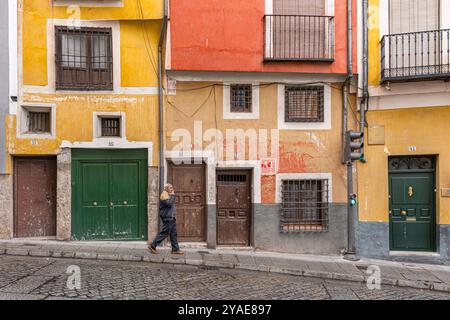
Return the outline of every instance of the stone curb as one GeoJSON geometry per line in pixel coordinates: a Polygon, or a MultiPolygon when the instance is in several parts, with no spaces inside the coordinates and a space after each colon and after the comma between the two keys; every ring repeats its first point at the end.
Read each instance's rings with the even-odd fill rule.
{"type": "MultiPolygon", "coordinates": [[[[153,255],[143,255],[104,253],[83,252],[75,251],[51,251],[43,249],[36,250],[17,248],[0,248],[0,255],[19,256],[45,257],[62,258],[71,258],[91,260],[119,261],[138,262],[162,263],[180,267],[184,265],[197,268],[204,267],[221,268],[264,272],[325,279],[363,283],[367,281],[368,277],[364,275],[339,273],[324,271],[320,271],[284,268],[277,266],[272,266],[252,264],[235,263],[227,261],[211,260],[201,260],[181,258],[175,258],[171,256],[153,255]]],[[[381,278],[381,284],[384,285],[432,291],[450,293],[450,285],[443,283],[438,283],[423,281],[415,281],[403,279],[381,278]]]]}

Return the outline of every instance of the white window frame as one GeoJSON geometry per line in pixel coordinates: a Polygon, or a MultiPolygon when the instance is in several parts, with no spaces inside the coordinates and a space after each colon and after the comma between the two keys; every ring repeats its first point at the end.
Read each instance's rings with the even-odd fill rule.
{"type": "Polygon", "coordinates": [[[101,141],[105,140],[112,141],[121,141],[126,140],[126,112],[93,112],[93,129],[94,141],[101,141]],[[120,137],[108,137],[102,136],[102,127],[101,120],[104,118],[120,118],[120,137]]]}
{"type": "Polygon", "coordinates": [[[290,84],[278,84],[278,129],[283,130],[332,130],[331,99],[331,85],[324,85],[324,104],[323,108],[324,116],[324,122],[286,122],[285,119],[285,87],[290,85],[309,86],[317,86],[317,84],[311,85],[305,85],[301,83],[294,83],[290,84]]]}
{"type": "Polygon", "coordinates": [[[284,180],[328,180],[328,203],[331,204],[333,199],[333,188],[332,173],[286,173],[282,174],[277,174],[276,179],[276,204],[282,204],[282,184],[284,180]]]}
{"type": "Polygon", "coordinates": [[[56,139],[56,104],[38,103],[22,103],[18,109],[17,120],[17,137],[24,139],[31,139],[35,140],[40,139],[56,139]],[[41,112],[50,112],[50,133],[34,133],[28,131],[27,123],[27,116],[30,111],[41,112]]]}
{"type": "Polygon", "coordinates": [[[260,90],[258,82],[227,82],[223,84],[223,119],[228,120],[256,120],[260,118],[260,90]],[[231,85],[235,84],[247,84],[252,85],[252,112],[231,112],[231,85]]]}
{"type": "MultiPolygon", "coordinates": [[[[333,16],[335,15],[335,0],[326,0],[326,15],[333,16]]],[[[265,0],[265,14],[268,15],[272,15],[273,13],[273,0],[265,0]]]]}

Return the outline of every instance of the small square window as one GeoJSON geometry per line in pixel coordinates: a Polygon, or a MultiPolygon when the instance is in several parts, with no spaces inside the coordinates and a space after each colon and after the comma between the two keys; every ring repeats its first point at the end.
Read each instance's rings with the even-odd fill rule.
{"type": "Polygon", "coordinates": [[[285,122],[324,122],[324,86],[286,86],[285,91],[285,122]]]}
{"type": "Polygon", "coordinates": [[[51,133],[51,115],[50,111],[46,112],[35,112],[32,111],[28,112],[28,133],[51,133]]]}
{"type": "Polygon", "coordinates": [[[238,84],[240,85],[231,85],[230,90],[230,111],[237,113],[252,113],[252,85],[244,85],[238,84]]]}
{"type": "Polygon", "coordinates": [[[120,117],[116,117],[112,118],[102,117],[101,120],[101,136],[104,137],[121,137],[121,119],[120,117]]]}

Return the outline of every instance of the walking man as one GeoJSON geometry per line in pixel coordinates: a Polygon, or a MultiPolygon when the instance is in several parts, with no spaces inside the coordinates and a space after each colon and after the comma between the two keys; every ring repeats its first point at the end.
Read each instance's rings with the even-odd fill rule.
{"type": "Polygon", "coordinates": [[[160,197],[160,217],[163,223],[163,227],[160,233],[149,246],[149,249],[152,254],[158,254],[157,247],[160,244],[169,236],[171,241],[172,249],[172,254],[185,254],[179,248],[177,239],[176,222],[176,216],[175,199],[176,201],[175,190],[171,184],[166,184],[164,190],[160,197]]]}

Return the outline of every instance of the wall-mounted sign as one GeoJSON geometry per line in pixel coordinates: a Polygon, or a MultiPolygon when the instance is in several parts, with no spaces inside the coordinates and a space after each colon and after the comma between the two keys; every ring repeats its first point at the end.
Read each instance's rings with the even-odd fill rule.
{"type": "Polygon", "coordinates": [[[443,188],[442,187],[441,192],[442,197],[450,197],[450,188],[443,188]]]}
{"type": "Polygon", "coordinates": [[[270,158],[266,158],[268,159],[262,159],[261,162],[261,171],[262,175],[275,175],[277,172],[277,163],[276,159],[270,158]]]}

